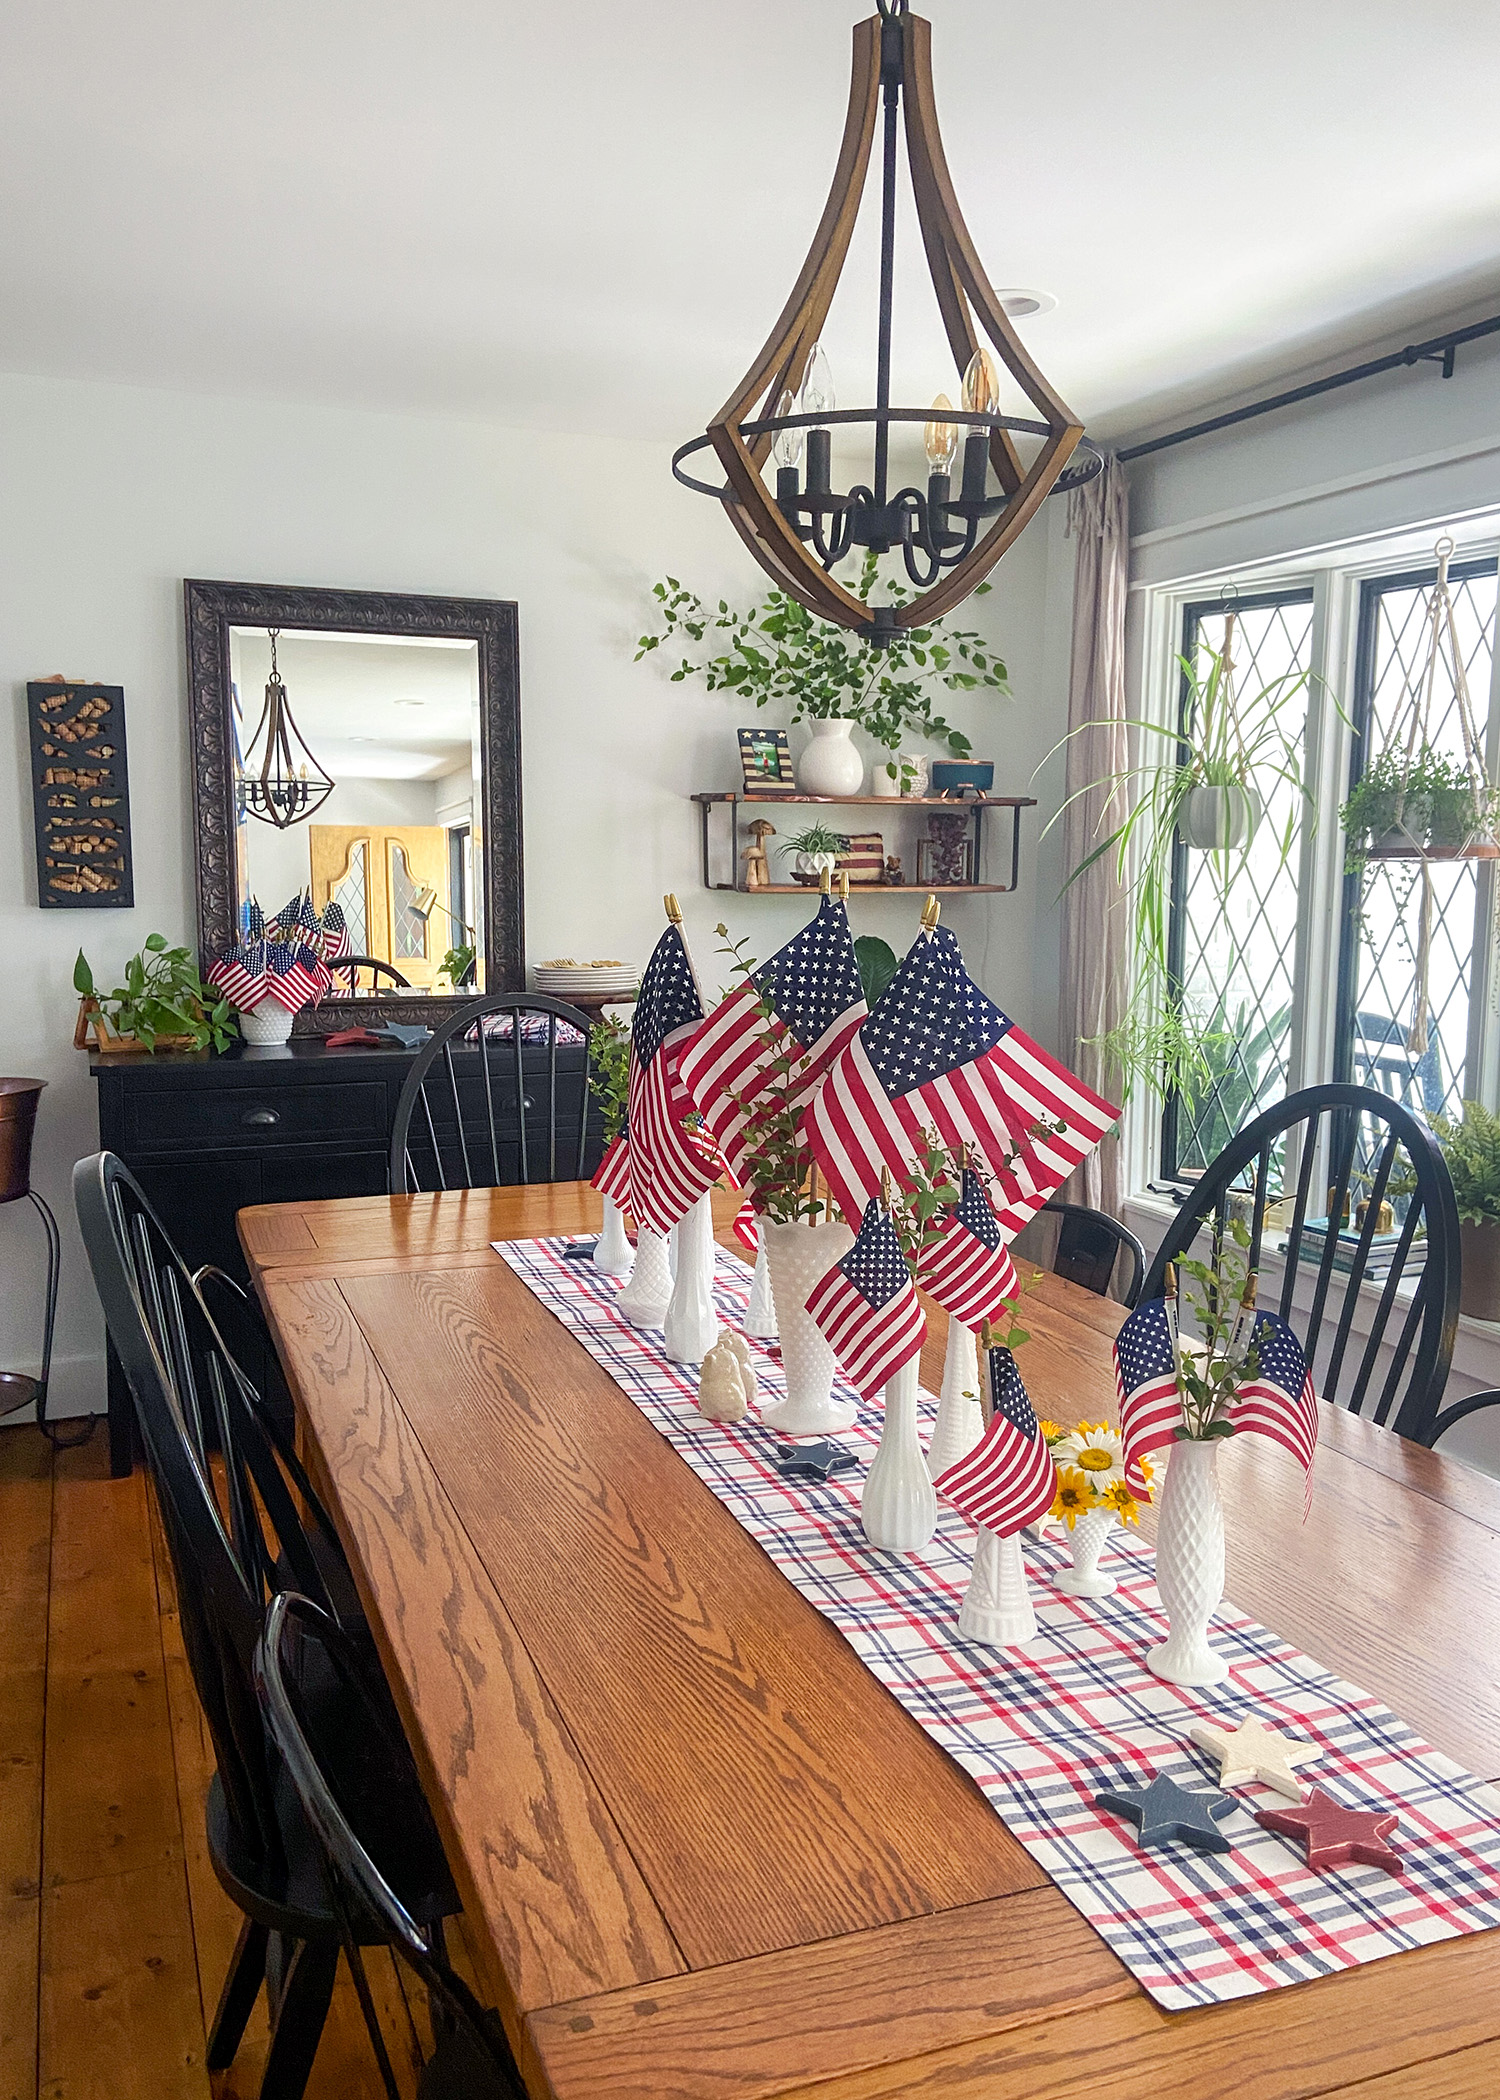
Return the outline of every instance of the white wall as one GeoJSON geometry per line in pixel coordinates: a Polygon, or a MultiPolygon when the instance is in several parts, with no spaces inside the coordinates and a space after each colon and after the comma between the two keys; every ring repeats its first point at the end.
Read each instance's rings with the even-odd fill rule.
{"type": "MultiPolygon", "coordinates": [[[[767,954],[805,915],[798,900],[715,898],[699,888],[694,788],[737,783],[736,706],[632,657],[650,582],[668,568],[706,593],[750,594],[760,578],[714,505],[673,485],[663,445],[526,434],[487,424],[193,396],[0,376],[0,672],[9,694],[0,759],[0,945],[10,980],[0,1022],[0,1070],[45,1077],[35,1180],[65,1224],[64,1273],[54,1406],[100,1404],[103,1333],[71,1220],[70,1165],[97,1144],[94,1092],[82,1054],[73,1051],[72,957],[81,941],[104,981],[153,929],[192,941],[195,919],[186,756],[181,581],[186,576],[512,598],[520,604],[528,953],[645,957],[661,926],[661,893],[676,890],[707,982],[719,981],[712,925],[723,914],[767,954]],[[56,671],[125,686],[137,905],[133,912],[43,913],[37,908],[24,715],[25,681],[56,671]]],[[[972,617],[1009,660],[1016,700],[955,699],[948,712],[998,764],[997,786],[1019,792],[1056,732],[1040,704],[1048,563],[1043,531],[1034,528],[1008,557],[972,617]]],[[[1022,1023],[1049,1037],[1055,992],[1039,1020],[1032,977],[1055,984],[1053,916],[1036,912],[1036,826],[1029,818],[1018,897],[957,901],[949,914],[982,981],[1022,1023]]],[[[0,1215],[0,1366],[34,1366],[40,1289],[39,1233],[27,1206],[0,1215]]],[[[917,900],[882,896],[855,904],[856,930],[880,931],[901,950],[914,930],[917,900]]]]}

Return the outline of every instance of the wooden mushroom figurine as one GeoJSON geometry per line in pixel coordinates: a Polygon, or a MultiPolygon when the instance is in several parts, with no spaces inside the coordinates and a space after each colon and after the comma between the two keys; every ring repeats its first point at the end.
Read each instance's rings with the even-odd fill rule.
{"type": "Polygon", "coordinates": [[[750,890],[762,889],[770,886],[770,872],[767,852],[764,842],[767,837],[775,835],[775,827],[765,818],[756,818],[749,827],[753,842],[746,852],[746,888],[750,890]]]}
{"type": "Polygon", "coordinates": [[[710,1421],[727,1423],[740,1421],[747,1412],[746,1391],[737,1354],[730,1345],[726,1336],[705,1353],[702,1359],[697,1404],[700,1413],[710,1421]]]}

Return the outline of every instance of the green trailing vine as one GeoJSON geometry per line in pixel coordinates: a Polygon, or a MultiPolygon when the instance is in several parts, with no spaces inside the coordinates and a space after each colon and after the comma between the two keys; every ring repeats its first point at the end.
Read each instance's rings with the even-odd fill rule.
{"type": "Polygon", "coordinates": [[[605,1142],[610,1143],[625,1130],[627,1120],[629,1067],[631,1036],[629,1028],[613,1016],[601,1015],[588,1037],[588,1078],[590,1093],[600,1108],[605,1142]]]}

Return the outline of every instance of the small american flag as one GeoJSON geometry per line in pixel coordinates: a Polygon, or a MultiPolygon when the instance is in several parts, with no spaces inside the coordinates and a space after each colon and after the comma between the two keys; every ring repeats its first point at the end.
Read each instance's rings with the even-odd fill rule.
{"type": "Polygon", "coordinates": [[[606,1150],[592,1179],[592,1186],[622,1209],[629,1208],[629,1150],[627,1136],[622,1132],[614,1138],[606,1150]]]}
{"type": "Polygon", "coordinates": [[[1240,1387],[1231,1415],[1237,1432],[1259,1432],[1289,1451],[1302,1466],[1306,1477],[1306,1501],[1310,1507],[1313,1462],[1318,1436],[1318,1408],[1313,1382],[1301,1343],[1286,1323],[1274,1314],[1257,1313],[1250,1340],[1256,1356],[1256,1374],[1240,1387]]]}
{"type": "Polygon", "coordinates": [[[858,1030],[867,1013],[847,914],[842,902],[825,897],[813,921],[715,1009],[679,1060],[683,1084],[704,1116],[732,1170],[736,1168],[754,1140],[748,1112],[764,1092],[773,1057],[783,1050],[799,1060],[786,1088],[790,1107],[799,1109],[809,1100],[824,1072],[858,1030]],[[762,993],[774,1010],[769,1019],[758,1011],[762,993]]]}
{"type": "Polygon", "coordinates": [[[1182,1420],[1181,1397],[1177,1382],[1176,1310],[1164,1300],[1152,1300],[1138,1307],[1122,1324],[1113,1347],[1116,1389],[1127,1478],[1135,1494],[1144,1496],[1147,1484],[1139,1461],[1172,1443],[1182,1420]]]}
{"type": "Polygon", "coordinates": [[[1002,1306],[1015,1298],[1019,1290],[1015,1270],[1003,1241],[1000,1226],[982,1179],[969,1167],[962,1172],[960,1200],[944,1224],[941,1236],[932,1242],[920,1261],[918,1281],[953,1318],[975,1330],[986,1320],[997,1317],[1002,1306]]]}
{"type": "Polygon", "coordinates": [[[352,952],[345,913],[336,900],[331,899],[324,908],[319,923],[317,944],[326,963],[336,961],[352,952]]]}
{"type": "Polygon", "coordinates": [[[853,1248],[816,1283],[805,1305],[850,1380],[864,1397],[872,1400],[892,1376],[920,1352],[927,1329],[895,1227],[878,1201],[868,1204],[853,1248]]]}
{"type": "Polygon", "coordinates": [[[968,977],[952,932],[942,927],[919,937],[860,1030],[834,1061],[803,1122],[810,1144],[847,1218],[879,1192],[883,1167],[905,1183],[927,1128],[936,1125],[942,1142],[955,1150],[972,1144],[996,1171],[1002,1238],[1009,1242],[1115,1122],[1117,1112],[1029,1039],[968,977]],[[1057,1134],[1031,1135],[1043,1122],[1062,1126],[1057,1134]]]}
{"type": "Polygon", "coordinates": [[[693,1113],[693,1104],[681,1082],[677,1061],[703,1019],[702,1003],[682,935],[676,924],[668,926],[645,968],[633,1018],[628,1100],[630,1209],[637,1221],[665,1235],[719,1177],[720,1165],[713,1149],[684,1129],[684,1118],[693,1113]]]}
{"type": "Polygon", "coordinates": [[[751,1202],[747,1196],[732,1222],[732,1230],[735,1236],[750,1253],[757,1254],[759,1250],[760,1238],[757,1215],[751,1202]]]}
{"type": "Polygon", "coordinates": [[[326,967],[315,950],[288,941],[268,944],[265,996],[294,1013],[321,996],[329,981],[326,967]]]}
{"type": "Polygon", "coordinates": [[[239,1012],[251,1011],[266,995],[264,968],[253,975],[240,951],[226,956],[213,964],[206,974],[207,981],[224,994],[239,1012]]]}
{"type": "Polygon", "coordinates": [[[306,892],[298,891],[274,917],[267,929],[272,938],[283,944],[290,943],[295,937],[302,924],[302,909],[306,892]]]}
{"type": "Polygon", "coordinates": [[[936,1479],[936,1491],[966,1518],[1000,1536],[1010,1536],[1041,1517],[1051,1508],[1056,1494],[1056,1468],[1010,1350],[1000,1347],[989,1351],[990,1419],[983,1439],[972,1451],[936,1479]]]}

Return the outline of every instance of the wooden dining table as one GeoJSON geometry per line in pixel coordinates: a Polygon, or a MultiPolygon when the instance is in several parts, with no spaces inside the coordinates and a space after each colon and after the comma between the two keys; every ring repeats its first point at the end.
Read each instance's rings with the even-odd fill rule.
{"type": "MultiPolygon", "coordinates": [[[[1273,2100],[1332,2092],[1388,2100],[1500,2094],[1500,1935],[1473,1934],[1206,2010],[1161,2012],[948,1758],[491,1247],[492,1241],[598,1229],[600,1199],[582,1183],[531,1187],[257,1207],[239,1213],[240,1234],[294,1394],[303,1450],[340,1530],[463,1897],[467,1942],[534,2094],[561,2100],[876,2100],[876,2095],[1013,2100],[1273,2100]]],[[[1380,1697],[1434,1745],[1486,1780],[1500,1778],[1500,1483],[1326,1407],[1309,1521],[1283,1456],[1261,1438],[1236,1438],[1223,1453],[1230,1597],[1275,1632],[1380,1697]]],[[[1029,1301],[1022,1369],[1039,1412],[1070,1421],[1114,1412],[1109,1344],[1123,1309],[1049,1275],[1029,1301]]],[[[923,1383],[936,1390],[946,1322],[932,1307],[923,1383]]],[[[715,1211],[721,1240],[738,1199],[715,1211]]]]}

